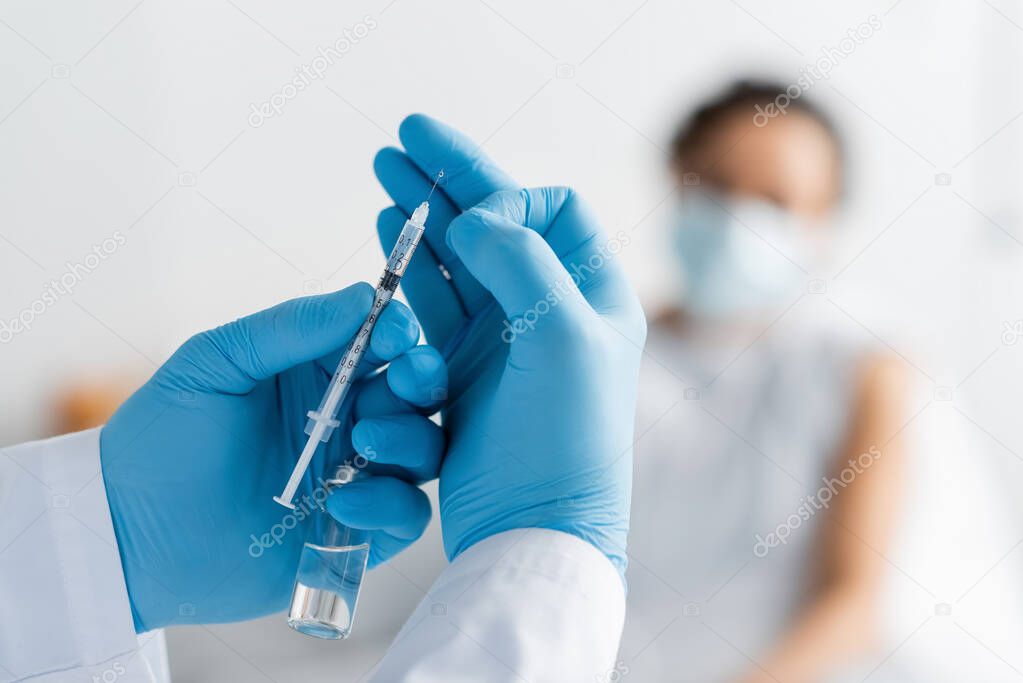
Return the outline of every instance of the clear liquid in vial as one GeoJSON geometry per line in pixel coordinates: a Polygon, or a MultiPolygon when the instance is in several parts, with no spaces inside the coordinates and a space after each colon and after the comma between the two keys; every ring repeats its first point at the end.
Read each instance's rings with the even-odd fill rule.
{"type": "Polygon", "coordinates": [[[335,523],[337,529],[331,529],[324,539],[329,545],[306,542],[302,552],[287,623],[294,629],[308,635],[325,639],[344,639],[350,634],[363,578],[365,573],[369,554],[369,544],[366,540],[366,532],[349,529],[335,523]]]}

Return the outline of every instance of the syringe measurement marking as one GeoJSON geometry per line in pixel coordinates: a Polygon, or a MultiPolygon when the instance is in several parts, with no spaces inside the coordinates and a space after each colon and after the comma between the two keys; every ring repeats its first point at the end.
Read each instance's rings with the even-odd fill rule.
{"type": "Polygon", "coordinates": [[[305,429],[309,438],[296,464],[281,496],[275,497],[276,501],[287,507],[293,508],[292,500],[320,442],[328,441],[334,430],[341,423],[335,418],[352,383],[354,374],[369,344],[369,338],[382,310],[390,301],[424,232],[429,209],[428,203],[423,201],[404,226],[389,257],[383,274],[374,292],[373,304],[369,313],[342,357],[318,410],[308,412],[309,420],[305,429]]]}

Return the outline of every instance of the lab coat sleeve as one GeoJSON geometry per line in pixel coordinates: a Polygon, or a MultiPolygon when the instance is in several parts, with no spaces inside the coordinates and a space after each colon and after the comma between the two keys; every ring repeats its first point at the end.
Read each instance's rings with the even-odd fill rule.
{"type": "Polygon", "coordinates": [[[43,683],[74,680],[161,683],[169,682],[164,637],[160,631],[135,635],[121,562],[111,522],[99,460],[99,429],[56,438],[0,449],[0,681],[29,681],[43,683]]]}
{"type": "MultiPolygon", "coordinates": [[[[135,635],[120,559],[110,517],[99,461],[99,430],[94,430],[0,450],[0,682],[56,683],[71,680],[116,681],[120,683],[168,683],[170,679],[162,631],[135,635]]],[[[372,677],[374,681],[421,683],[471,681],[529,681],[533,683],[616,680],[615,658],[624,618],[624,588],[618,573],[603,554],[574,536],[545,529],[525,529],[498,534],[469,548],[444,571],[399,634],[372,677]]]]}
{"type": "Polygon", "coordinates": [[[431,683],[527,681],[531,682],[586,683],[617,680],[619,671],[615,661],[624,619],[625,603],[622,579],[608,559],[591,545],[571,535],[546,529],[525,529],[498,534],[471,547],[446,568],[400,632],[371,678],[375,682],[431,683]]]}

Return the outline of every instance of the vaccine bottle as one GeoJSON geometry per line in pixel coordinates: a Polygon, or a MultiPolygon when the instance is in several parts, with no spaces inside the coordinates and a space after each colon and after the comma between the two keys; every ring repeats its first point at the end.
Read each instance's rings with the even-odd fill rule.
{"type": "MultiPolygon", "coordinates": [[[[288,617],[288,626],[302,633],[324,639],[342,639],[348,637],[351,631],[359,595],[369,556],[369,532],[350,528],[337,522],[325,509],[325,502],[317,502],[310,515],[306,539],[302,550],[288,617]]],[[[353,481],[359,471],[351,465],[341,465],[331,478],[322,482],[328,492],[353,481]]],[[[319,501],[325,501],[327,496],[318,496],[319,501]]]]}

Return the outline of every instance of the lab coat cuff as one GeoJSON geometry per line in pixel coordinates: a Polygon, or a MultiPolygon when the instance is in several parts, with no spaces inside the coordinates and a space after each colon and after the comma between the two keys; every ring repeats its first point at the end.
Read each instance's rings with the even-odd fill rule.
{"type": "Polygon", "coordinates": [[[467,576],[476,577],[493,572],[524,572],[543,577],[558,585],[569,586],[583,598],[606,600],[610,597],[619,598],[624,613],[624,587],[620,574],[607,556],[590,544],[569,533],[543,528],[526,528],[500,533],[478,542],[459,555],[438,580],[435,589],[463,580],[467,576]]]}
{"type": "Polygon", "coordinates": [[[0,463],[0,593],[0,680],[59,680],[77,668],[103,673],[108,668],[120,677],[146,662],[126,660],[141,647],[134,628],[121,562],[107,501],[99,454],[99,428],[3,449],[0,463]]]}
{"type": "Polygon", "coordinates": [[[624,621],[625,599],[620,575],[606,556],[584,540],[563,532],[538,528],[508,531],[486,538],[463,552],[442,573],[395,640],[370,680],[409,683],[424,681],[532,681],[536,683],[602,680],[615,673],[615,658],[624,621]]]}

